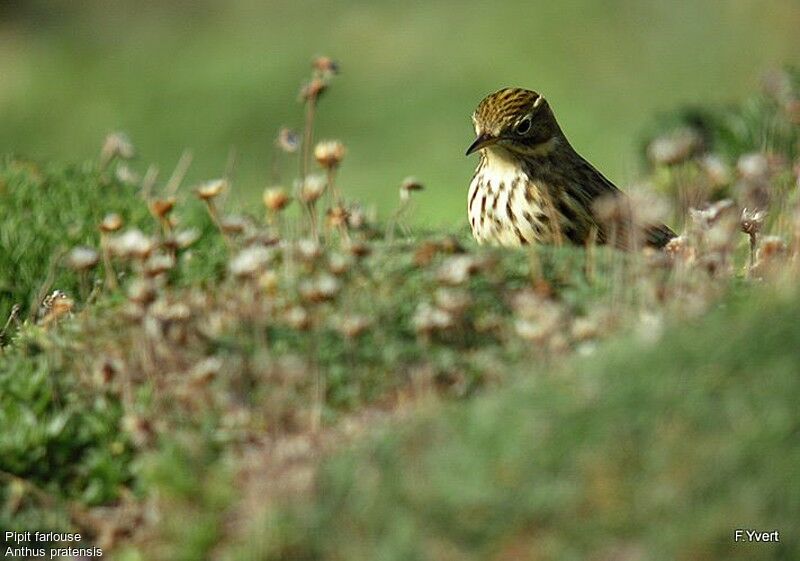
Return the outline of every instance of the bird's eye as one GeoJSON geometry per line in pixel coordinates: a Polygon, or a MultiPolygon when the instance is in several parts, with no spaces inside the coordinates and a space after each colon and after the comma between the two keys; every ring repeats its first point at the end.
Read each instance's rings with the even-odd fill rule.
{"type": "Polygon", "coordinates": [[[530,116],[526,116],[520,121],[519,121],[515,127],[515,132],[519,135],[525,135],[530,131],[531,127],[531,120],[530,116]]]}

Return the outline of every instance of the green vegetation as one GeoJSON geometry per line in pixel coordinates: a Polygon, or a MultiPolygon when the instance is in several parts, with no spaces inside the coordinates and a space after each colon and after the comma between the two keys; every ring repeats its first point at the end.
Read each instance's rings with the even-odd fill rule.
{"type": "MultiPolygon", "coordinates": [[[[417,182],[405,181],[390,220],[380,221],[353,200],[337,144],[316,159],[324,171],[294,188],[265,191],[263,205],[243,211],[231,193],[237,166],[227,165],[202,184],[186,179],[178,166],[171,179],[136,178],[131,169],[132,148],[124,136],[109,135],[96,162],[67,167],[8,156],[0,164],[0,314],[0,410],[0,528],[74,530],[120,559],[588,559],[794,559],[800,543],[793,535],[800,489],[790,470],[797,463],[798,335],[793,323],[800,308],[796,286],[800,245],[797,153],[800,86],[796,72],[783,72],[762,92],[740,105],[677,113],[660,120],[645,137],[651,189],[630,190],[633,221],[654,215],[685,227],[663,252],[618,252],[607,248],[533,247],[520,252],[476,247],[463,230],[428,232],[408,230],[416,208],[437,203],[417,182]],[[731,543],[736,527],[782,530],[782,543],[758,547],[731,543]],[[334,184],[344,192],[344,203],[336,201],[334,184]]],[[[313,78],[326,90],[316,124],[323,127],[338,87],[328,60],[317,60],[313,78]]],[[[280,154],[283,164],[294,169],[296,156],[280,154]]],[[[318,101],[306,88],[306,110],[318,101]]]]}
{"type": "Polygon", "coordinates": [[[523,369],[525,380],[497,392],[405,426],[327,463],[312,508],[294,509],[293,529],[274,551],[287,552],[280,559],[584,559],[588,558],[673,559],[794,559],[800,552],[800,541],[792,534],[800,488],[794,472],[800,457],[795,441],[800,425],[796,410],[800,337],[796,324],[800,303],[795,292],[788,296],[762,295],[726,305],[693,326],[675,324],[658,343],[638,346],[621,340],[588,359],[576,360],[551,372],[535,366],[523,369]],[[733,530],[743,528],[779,529],[782,543],[742,545],[733,542],[733,530]]]}

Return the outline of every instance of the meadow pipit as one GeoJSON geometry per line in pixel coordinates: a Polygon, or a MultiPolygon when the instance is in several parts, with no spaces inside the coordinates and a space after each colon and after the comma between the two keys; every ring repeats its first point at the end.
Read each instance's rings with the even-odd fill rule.
{"type": "Polygon", "coordinates": [[[489,95],[480,102],[472,117],[477,137],[465,154],[481,151],[481,158],[468,192],[468,214],[472,233],[478,242],[514,246],[532,243],[559,243],[563,240],[582,245],[588,242],[611,243],[620,248],[632,248],[640,243],[655,247],[663,247],[675,234],[663,224],[649,224],[636,221],[637,209],[630,209],[629,200],[620,190],[574,150],[561,130],[547,101],[534,91],[507,87],[489,95]],[[601,204],[605,211],[599,212],[601,204]]]}

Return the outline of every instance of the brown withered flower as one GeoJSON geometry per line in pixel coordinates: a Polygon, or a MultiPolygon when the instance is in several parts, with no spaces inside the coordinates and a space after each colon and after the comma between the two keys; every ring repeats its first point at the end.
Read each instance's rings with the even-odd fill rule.
{"type": "Polygon", "coordinates": [[[346,153],[346,148],[340,141],[334,140],[328,140],[317,143],[314,149],[314,157],[320,166],[327,169],[335,169],[340,165],[346,153]]]}
{"type": "Polygon", "coordinates": [[[271,212],[276,213],[281,211],[287,207],[291,202],[291,198],[287,192],[281,187],[268,187],[263,194],[263,202],[266,208],[271,212]]]}

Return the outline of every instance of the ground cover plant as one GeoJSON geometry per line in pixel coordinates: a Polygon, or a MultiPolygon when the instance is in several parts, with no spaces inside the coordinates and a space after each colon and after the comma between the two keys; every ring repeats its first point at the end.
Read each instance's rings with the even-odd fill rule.
{"type": "Polygon", "coordinates": [[[790,527],[797,491],[789,475],[796,433],[796,285],[800,229],[798,206],[798,73],[772,72],[762,91],[738,106],[677,112],[657,121],[643,143],[646,170],[642,184],[628,189],[633,205],[606,209],[634,221],[660,218],[682,232],[665,250],[624,253],[600,247],[536,247],[516,252],[475,246],[465,231],[423,232],[411,229],[409,217],[426,198],[425,180],[397,178],[397,207],[381,222],[339,180],[340,168],[349,164],[347,148],[318,127],[319,99],[336,103],[337,63],[320,56],[300,92],[305,127],[296,132],[285,129],[275,138],[285,173],[263,192],[263,206],[244,210],[228,197],[236,188],[234,159],[217,179],[187,184],[187,158],[167,177],[132,172],[133,145],[121,132],[108,135],[96,160],[77,165],[43,164],[7,155],[0,166],[0,309],[3,319],[0,346],[0,528],[78,530],[124,559],[464,559],[659,558],[792,558],[797,540],[755,552],[725,541],[732,511],[752,525],[790,527]]]}

